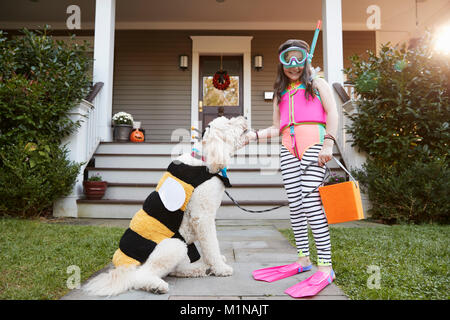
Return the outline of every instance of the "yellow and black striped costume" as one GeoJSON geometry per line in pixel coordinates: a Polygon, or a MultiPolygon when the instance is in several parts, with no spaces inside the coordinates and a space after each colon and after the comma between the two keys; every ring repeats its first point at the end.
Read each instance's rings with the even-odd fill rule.
{"type": "MultiPolygon", "coordinates": [[[[185,242],[179,231],[184,212],[195,188],[199,185],[215,176],[219,177],[227,187],[231,187],[228,179],[218,174],[210,174],[206,166],[193,166],[187,165],[178,161],[174,161],[170,165],[158,184],[155,191],[150,194],[145,201],[142,209],[137,212],[132,219],[128,228],[123,235],[120,241],[119,246],[113,257],[113,263],[115,266],[130,265],[139,265],[145,262],[158,243],[167,238],[177,238],[185,242]],[[158,191],[165,180],[169,177],[177,181],[183,188],[186,196],[185,201],[181,208],[175,211],[169,211],[164,205],[159,195],[158,191]]],[[[188,251],[188,255],[191,262],[195,262],[201,257],[194,243],[187,245],[188,251]]]]}

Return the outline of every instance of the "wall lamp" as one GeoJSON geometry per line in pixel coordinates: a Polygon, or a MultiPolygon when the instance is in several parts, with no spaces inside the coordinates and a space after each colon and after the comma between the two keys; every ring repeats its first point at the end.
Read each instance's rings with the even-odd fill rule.
{"type": "Polygon", "coordinates": [[[263,56],[261,55],[255,55],[254,58],[254,68],[258,71],[262,70],[263,68],[263,56]]]}
{"type": "Polygon", "coordinates": [[[179,68],[183,70],[183,71],[188,69],[188,56],[186,55],[180,55],[179,58],[179,68]]]}

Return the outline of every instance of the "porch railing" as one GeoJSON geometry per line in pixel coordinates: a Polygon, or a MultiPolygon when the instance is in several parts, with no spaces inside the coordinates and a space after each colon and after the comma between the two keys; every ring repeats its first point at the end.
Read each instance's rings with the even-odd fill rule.
{"type": "Polygon", "coordinates": [[[89,161],[93,155],[99,144],[100,140],[100,136],[98,133],[99,113],[98,108],[96,108],[98,100],[98,94],[104,85],[103,82],[97,82],[93,87],[90,93],[86,99],[86,101],[90,103],[91,107],[87,116],[86,124],[87,128],[86,150],[85,155],[85,162],[89,161]]]}
{"type": "Polygon", "coordinates": [[[62,216],[77,217],[78,211],[76,201],[83,193],[83,173],[89,161],[92,157],[100,142],[99,122],[100,112],[97,107],[99,98],[98,94],[103,86],[103,83],[99,82],[93,86],[88,96],[84,99],[74,108],[69,113],[70,119],[75,122],[80,122],[80,127],[62,142],[62,145],[65,145],[68,151],[68,159],[78,163],[82,163],[77,179],[71,194],[69,196],[59,199],[54,204],[52,213],[56,216],[62,216]]]}
{"type": "MultiPolygon", "coordinates": [[[[348,115],[353,115],[357,110],[355,106],[355,100],[358,98],[353,85],[348,83],[343,86],[339,83],[334,83],[333,87],[340,99],[337,101],[339,117],[339,121],[337,139],[340,146],[341,156],[347,168],[353,170],[362,168],[367,158],[367,154],[358,150],[357,147],[352,145],[354,141],[352,135],[347,132],[346,127],[351,126],[352,122],[348,115]]],[[[366,194],[361,193],[364,211],[366,216],[371,205],[366,194]]]]}

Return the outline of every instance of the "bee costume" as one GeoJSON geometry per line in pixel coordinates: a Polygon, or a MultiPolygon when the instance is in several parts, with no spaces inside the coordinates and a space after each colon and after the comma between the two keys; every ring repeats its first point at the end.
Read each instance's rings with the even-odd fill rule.
{"type": "MultiPolygon", "coordinates": [[[[174,160],[170,165],[159,182],[155,190],[148,196],[143,205],[143,208],[136,213],[132,219],[128,228],[123,235],[119,243],[119,247],[114,254],[113,259],[114,266],[135,265],[140,265],[145,262],[156,246],[163,240],[169,238],[176,238],[186,242],[179,232],[180,227],[186,207],[189,202],[193,192],[196,187],[215,176],[221,179],[226,187],[232,187],[227,177],[217,174],[210,174],[206,166],[191,166],[174,160]]],[[[194,243],[187,245],[189,261],[194,262],[200,259],[200,255],[194,243]]]]}

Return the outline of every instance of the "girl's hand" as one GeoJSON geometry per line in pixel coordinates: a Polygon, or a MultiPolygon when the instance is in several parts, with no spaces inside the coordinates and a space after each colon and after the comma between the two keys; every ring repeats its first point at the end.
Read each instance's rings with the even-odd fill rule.
{"type": "Polygon", "coordinates": [[[245,144],[243,145],[246,145],[253,141],[256,141],[257,137],[256,138],[256,133],[253,131],[249,131],[246,135],[245,144]]]}
{"type": "Polygon", "coordinates": [[[321,150],[320,151],[318,157],[318,165],[322,167],[325,164],[332,159],[333,146],[332,144],[330,145],[324,143],[321,150]]]}

